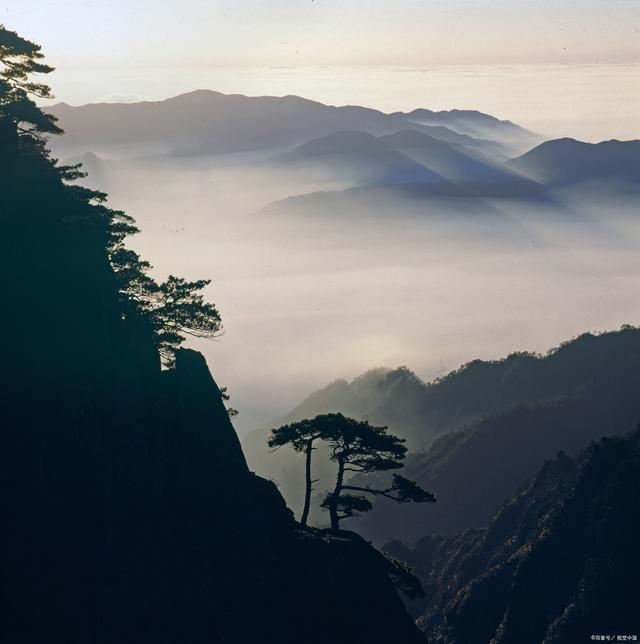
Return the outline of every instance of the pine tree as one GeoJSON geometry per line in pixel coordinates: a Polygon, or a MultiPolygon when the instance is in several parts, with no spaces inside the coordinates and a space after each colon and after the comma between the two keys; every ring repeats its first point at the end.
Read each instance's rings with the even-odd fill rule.
{"type": "Polygon", "coordinates": [[[315,441],[326,435],[328,429],[327,425],[332,420],[330,415],[316,417],[311,420],[304,420],[272,429],[267,442],[269,446],[276,449],[282,446],[289,445],[297,452],[305,452],[305,492],[303,509],[300,521],[301,525],[307,525],[314,482],[311,477],[312,454],[315,441]]]}
{"type": "Polygon", "coordinates": [[[48,99],[52,97],[50,89],[46,84],[35,82],[30,78],[32,74],[48,74],[55,69],[41,62],[44,57],[40,46],[21,37],[15,32],[6,29],[4,25],[0,25],[0,114],[5,125],[9,122],[13,124],[18,133],[39,137],[46,134],[59,134],[63,131],[57,127],[55,118],[39,109],[32,98],[48,99]]]}
{"type": "Polygon", "coordinates": [[[415,482],[397,474],[393,475],[390,485],[384,488],[352,485],[344,480],[348,472],[363,474],[393,470],[402,468],[406,452],[404,440],[388,433],[386,427],[375,427],[366,422],[346,417],[339,413],[330,413],[303,420],[272,429],[267,442],[270,447],[291,446],[294,450],[305,454],[305,499],[300,524],[307,525],[314,481],[311,477],[312,453],[318,440],[325,442],[329,445],[329,458],[338,464],[337,478],[333,491],[326,496],[321,507],[329,511],[332,530],[338,530],[340,520],[356,516],[371,510],[373,506],[367,495],[384,497],[399,503],[414,502],[418,503],[435,502],[435,496],[422,488],[415,482]],[[360,494],[348,494],[356,491],[360,494]]]}
{"type": "Polygon", "coordinates": [[[385,488],[354,485],[345,482],[345,473],[350,472],[360,474],[389,471],[402,468],[407,449],[404,445],[405,440],[388,433],[386,427],[374,427],[366,421],[359,421],[335,413],[331,429],[322,437],[329,442],[330,459],[338,464],[338,469],[334,490],[328,494],[322,504],[323,508],[329,511],[332,530],[338,531],[340,520],[360,515],[372,509],[372,502],[364,495],[382,496],[399,503],[415,502],[419,503],[436,501],[435,496],[407,478],[394,474],[391,485],[385,488]],[[355,495],[347,491],[360,493],[355,495]]]}
{"type": "Polygon", "coordinates": [[[53,98],[47,84],[31,80],[34,74],[49,74],[54,68],[44,64],[40,46],[25,39],[0,24],[0,140],[8,168],[2,178],[2,200],[18,208],[23,201],[23,191],[30,187],[21,185],[22,177],[26,175],[24,164],[28,162],[32,173],[37,171],[43,185],[50,185],[50,191],[42,191],[43,213],[56,199],[57,211],[67,229],[91,239],[91,244],[107,254],[118,288],[120,312],[123,319],[138,318],[146,321],[153,332],[157,348],[166,366],[171,366],[176,349],[190,336],[209,338],[218,335],[222,328],[221,317],[215,305],[205,302],[201,291],[209,284],[208,280],[189,281],[172,275],[164,282],[158,284],[149,274],[151,265],[125,246],[125,238],[138,232],[134,220],[123,212],[109,208],[106,204],[107,194],[74,183],[85,176],[80,164],[72,166],[59,165],[46,148],[47,136],[63,134],[54,117],[39,108],[33,100],[53,98]]]}

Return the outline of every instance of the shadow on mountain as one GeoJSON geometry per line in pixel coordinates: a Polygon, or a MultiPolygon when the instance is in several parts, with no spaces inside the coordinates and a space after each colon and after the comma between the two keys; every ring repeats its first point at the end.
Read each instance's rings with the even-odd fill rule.
{"type": "Polygon", "coordinates": [[[320,174],[338,178],[346,174],[357,185],[372,184],[423,182],[428,183],[443,181],[443,177],[389,145],[383,140],[361,131],[342,131],[314,140],[271,158],[270,163],[281,169],[309,174],[320,174]]]}
{"type": "Polygon", "coordinates": [[[463,146],[445,143],[426,134],[412,130],[403,130],[390,135],[379,137],[381,141],[406,155],[439,175],[448,181],[455,182],[502,183],[521,179],[517,174],[477,152],[463,146]]]}
{"type": "Polygon", "coordinates": [[[409,562],[419,572],[427,597],[411,606],[421,628],[429,635],[429,642],[468,644],[479,642],[543,644],[587,641],[595,635],[636,634],[638,621],[635,589],[640,568],[640,562],[634,528],[640,521],[640,506],[637,481],[640,476],[640,435],[637,431],[627,438],[606,438],[592,445],[575,460],[561,452],[545,464],[535,478],[504,504],[484,529],[466,531],[453,536],[431,535],[423,538],[411,549],[396,541],[384,547],[389,553],[409,562]]]}
{"type": "Polygon", "coordinates": [[[484,408],[484,415],[463,427],[440,438],[425,452],[414,454],[408,458],[405,470],[408,476],[436,494],[440,502],[426,514],[409,507],[400,509],[382,499],[369,514],[356,522],[359,531],[375,541],[397,538],[406,542],[412,542],[431,532],[453,532],[485,525],[497,507],[538,470],[544,461],[560,450],[574,454],[599,437],[619,434],[622,428],[634,427],[640,417],[636,375],[640,357],[640,330],[628,328],[619,332],[595,336],[587,334],[563,346],[548,358],[540,359],[529,356],[515,356],[493,366],[475,362],[444,381],[445,388],[454,389],[457,378],[467,381],[467,393],[460,398],[469,407],[484,408]]]}
{"type": "Polygon", "coordinates": [[[507,166],[537,182],[550,186],[560,186],[591,181],[610,181],[614,180],[636,184],[640,183],[640,141],[620,141],[614,140],[591,144],[567,138],[545,142],[523,155],[508,162],[507,166]]]}
{"type": "Polygon", "coordinates": [[[516,147],[524,150],[529,149],[540,142],[540,136],[507,120],[500,120],[490,115],[474,110],[463,110],[435,111],[419,108],[407,113],[397,112],[392,115],[412,122],[431,127],[445,127],[456,132],[475,138],[497,141],[506,146],[516,147]]]}

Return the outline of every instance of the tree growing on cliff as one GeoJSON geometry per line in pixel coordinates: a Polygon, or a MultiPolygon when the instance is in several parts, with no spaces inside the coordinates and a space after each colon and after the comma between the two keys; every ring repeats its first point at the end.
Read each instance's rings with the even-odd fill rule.
{"type": "Polygon", "coordinates": [[[166,363],[171,364],[175,352],[185,339],[187,335],[200,338],[212,338],[220,333],[222,325],[220,315],[214,304],[203,301],[202,289],[209,284],[210,280],[187,281],[183,278],[170,275],[167,280],[154,287],[148,294],[148,302],[149,316],[155,331],[159,351],[166,363]]]}
{"type": "Polygon", "coordinates": [[[407,478],[394,474],[390,485],[384,488],[353,485],[345,481],[345,476],[348,472],[363,474],[387,471],[401,468],[407,451],[403,439],[387,433],[387,427],[372,427],[368,422],[355,420],[338,413],[330,413],[303,420],[272,429],[267,441],[269,446],[276,449],[286,445],[291,446],[294,450],[305,454],[305,493],[301,524],[307,525],[314,481],[312,477],[312,453],[318,440],[328,443],[331,460],[337,463],[338,467],[336,482],[333,491],[328,494],[320,506],[329,511],[332,530],[339,530],[339,520],[356,516],[372,509],[372,503],[365,495],[382,496],[400,503],[413,502],[435,502],[435,496],[407,478]],[[345,491],[359,492],[358,496],[345,491]]]}
{"type": "MultiPolygon", "coordinates": [[[[32,171],[41,173],[42,185],[48,186],[50,193],[42,201],[50,206],[55,202],[66,227],[87,238],[86,245],[95,244],[101,253],[106,253],[118,287],[120,313],[123,319],[137,317],[145,320],[153,333],[163,364],[171,366],[176,349],[190,336],[208,338],[218,335],[222,327],[220,315],[215,305],[206,302],[201,291],[209,284],[208,280],[189,281],[172,275],[164,282],[158,283],[148,273],[152,266],[124,245],[125,237],[138,232],[133,219],[124,213],[107,207],[106,194],[72,183],[85,176],[80,165],[63,166],[50,156],[45,144],[48,136],[62,133],[53,116],[41,110],[33,100],[53,98],[47,84],[31,80],[33,74],[49,74],[54,68],[44,64],[40,46],[27,40],[0,24],[0,144],[7,160],[24,163],[27,158],[32,171]],[[18,155],[10,159],[11,150],[18,151],[18,155]]],[[[4,178],[11,195],[3,194],[4,198],[20,201],[20,171],[9,169],[4,178]]]]}
{"type": "Polygon", "coordinates": [[[364,495],[381,496],[399,503],[415,502],[420,503],[428,502],[432,503],[436,500],[433,494],[421,488],[417,483],[394,473],[390,486],[384,488],[356,485],[345,482],[346,472],[365,474],[394,470],[402,468],[407,449],[404,445],[404,440],[388,433],[386,427],[375,427],[364,421],[360,421],[335,413],[335,418],[329,429],[322,437],[329,442],[330,457],[338,466],[335,486],[322,503],[322,507],[329,511],[332,530],[337,531],[341,520],[359,515],[372,509],[372,502],[364,495]],[[359,492],[351,495],[347,492],[359,492]]]}
{"type": "Polygon", "coordinates": [[[313,419],[307,419],[272,429],[267,441],[268,446],[276,449],[286,445],[291,446],[294,450],[305,454],[305,492],[303,509],[300,521],[301,525],[307,525],[311,502],[314,481],[311,476],[312,453],[314,449],[314,443],[319,439],[325,438],[328,434],[332,421],[338,415],[332,414],[317,416],[313,419]]]}
{"type": "Polygon", "coordinates": [[[154,333],[156,343],[163,362],[167,366],[172,365],[175,352],[184,341],[187,335],[200,338],[209,338],[217,336],[222,328],[221,318],[216,306],[205,301],[201,291],[209,284],[210,280],[189,281],[171,274],[165,282],[158,283],[148,275],[151,265],[118,241],[110,251],[110,260],[118,283],[123,316],[140,316],[147,320],[154,333]]]}
{"type": "Polygon", "coordinates": [[[0,115],[13,124],[18,133],[39,136],[46,134],[58,134],[62,132],[55,124],[55,118],[39,109],[31,97],[43,99],[51,98],[51,93],[47,84],[35,82],[30,78],[32,74],[48,74],[55,69],[41,62],[44,57],[40,46],[20,36],[15,32],[8,30],[0,23],[0,115]]]}

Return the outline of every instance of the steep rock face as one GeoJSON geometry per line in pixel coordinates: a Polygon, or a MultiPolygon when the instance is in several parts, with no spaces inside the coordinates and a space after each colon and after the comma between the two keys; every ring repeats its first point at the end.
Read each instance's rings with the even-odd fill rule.
{"type": "Polygon", "coordinates": [[[424,538],[412,550],[396,541],[385,547],[391,554],[404,558],[416,567],[427,593],[422,605],[413,608],[423,614],[419,621],[431,641],[461,644],[483,642],[530,644],[588,641],[592,634],[633,634],[637,632],[637,579],[640,572],[640,560],[634,528],[640,520],[640,433],[636,432],[628,438],[609,438],[592,445],[575,462],[562,453],[545,465],[533,482],[506,503],[485,529],[468,531],[448,537],[434,535],[424,538]]]}
{"type": "Polygon", "coordinates": [[[0,397],[0,569],[0,640],[9,643],[123,644],[234,643],[254,642],[331,644],[345,642],[423,641],[388,579],[382,556],[353,534],[332,536],[299,528],[274,485],[250,473],[219,392],[200,353],[179,350],[174,368],[163,372],[151,333],[142,321],[124,317],[119,309],[117,285],[107,257],[104,233],[40,153],[25,154],[17,141],[0,128],[0,154],[5,170],[0,176],[0,259],[6,280],[6,312],[0,319],[0,330],[5,339],[0,397]]]}

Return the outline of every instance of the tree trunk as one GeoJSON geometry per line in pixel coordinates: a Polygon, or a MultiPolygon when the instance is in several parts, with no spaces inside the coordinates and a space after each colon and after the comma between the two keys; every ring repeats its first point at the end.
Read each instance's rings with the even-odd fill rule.
{"type": "Polygon", "coordinates": [[[329,508],[331,523],[331,528],[334,532],[339,530],[339,521],[337,504],[343,487],[344,471],[345,464],[342,460],[338,460],[338,472],[336,481],[336,485],[331,497],[329,508]]]}
{"type": "Polygon", "coordinates": [[[312,488],[311,471],[311,463],[313,446],[313,438],[307,441],[306,452],[305,475],[305,493],[304,506],[300,522],[304,526],[308,525],[307,524],[310,508],[312,488]]]}

